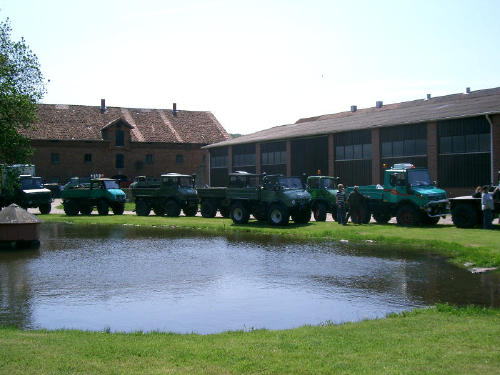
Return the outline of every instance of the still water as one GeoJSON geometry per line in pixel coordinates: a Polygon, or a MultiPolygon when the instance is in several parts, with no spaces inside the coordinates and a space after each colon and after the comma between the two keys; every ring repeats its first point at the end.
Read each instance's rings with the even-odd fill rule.
{"type": "Polygon", "coordinates": [[[41,247],[35,250],[0,251],[0,325],[13,325],[26,329],[45,328],[49,329],[70,328],[87,330],[136,331],[159,331],[213,333],[231,330],[247,330],[257,328],[282,329],[326,322],[336,323],[381,317],[387,314],[443,302],[500,306],[500,281],[498,275],[478,275],[453,267],[437,257],[399,254],[397,250],[383,250],[376,244],[355,247],[334,242],[313,243],[284,241],[276,237],[209,236],[173,229],[147,228],[128,226],[76,226],[64,224],[43,224],[41,234],[41,247]]]}

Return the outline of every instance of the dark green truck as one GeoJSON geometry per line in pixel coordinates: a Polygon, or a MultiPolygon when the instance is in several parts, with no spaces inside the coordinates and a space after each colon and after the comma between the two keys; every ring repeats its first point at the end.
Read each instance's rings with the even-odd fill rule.
{"type": "Polygon", "coordinates": [[[110,207],[115,215],[119,215],[123,214],[126,200],[126,194],[120,189],[117,180],[105,178],[99,178],[97,179],[91,179],[89,183],[79,183],[77,179],[72,179],[72,182],[66,184],[61,193],[65,213],[69,216],[77,216],[79,212],[84,215],[90,215],[96,206],[99,215],[107,215],[110,207]]]}
{"type": "Polygon", "coordinates": [[[211,188],[197,189],[200,200],[202,217],[213,217],[218,209],[223,215],[228,213],[235,224],[246,224],[252,214],[257,221],[266,221],[272,225],[287,225],[291,217],[295,223],[308,223],[311,216],[311,195],[305,190],[300,177],[286,177],[279,175],[265,175],[251,174],[244,172],[237,172],[229,175],[229,182],[227,188],[211,188]]]}
{"type": "Polygon", "coordinates": [[[38,208],[41,214],[48,214],[51,210],[52,196],[51,191],[43,187],[42,178],[29,174],[18,174],[24,171],[30,173],[34,173],[34,165],[13,165],[15,166],[0,165],[0,209],[14,203],[25,209],[30,208],[38,208]]]}
{"type": "Polygon", "coordinates": [[[316,221],[326,221],[327,213],[331,214],[333,219],[336,220],[336,195],[338,191],[337,186],[340,177],[322,176],[315,176],[317,175],[307,177],[307,190],[311,196],[311,208],[316,221]]]}
{"type": "Polygon", "coordinates": [[[190,175],[186,175],[174,173],[162,174],[159,179],[155,178],[147,178],[143,176],[136,177],[135,181],[130,186],[132,196],[136,204],[136,214],[140,216],[148,216],[152,209],[157,216],[166,215],[170,217],[175,217],[179,216],[181,209],[186,216],[195,216],[198,210],[198,198],[197,193],[194,187],[194,177],[190,175]]]}
{"type": "MultiPolygon", "coordinates": [[[[374,185],[360,186],[358,191],[366,197],[368,219],[371,214],[378,223],[386,223],[394,216],[397,220],[397,224],[405,226],[415,226],[420,224],[429,225],[436,224],[440,218],[450,213],[449,204],[445,191],[435,186],[430,177],[428,170],[424,168],[416,168],[408,163],[395,164],[391,169],[385,171],[384,178],[384,185],[374,185]]],[[[346,195],[352,193],[353,187],[348,187],[346,195]]]]}

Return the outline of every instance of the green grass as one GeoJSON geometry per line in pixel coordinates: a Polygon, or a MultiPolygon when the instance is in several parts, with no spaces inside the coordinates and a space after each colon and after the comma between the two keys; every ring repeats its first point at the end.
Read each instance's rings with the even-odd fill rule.
{"type": "Polygon", "coordinates": [[[0,328],[0,374],[241,374],[491,374],[498,373],[500,368],[500,310],[473,308],[456,308],[445,305],[435,308],[394,315],[382,319],[337,325],[305,326],[297,329],[278,331],[258,330],[247,332],[230,332],[214,335],[183,335],[167,333],[121,333],[68,331],[24,331],[11,328],[0,328]]]}
{"type": "Polygon", "coordinates": [[[175,218],[151,216],[141,217],[135,215],[103,216],[94,215],[69,217],[61,214],[39,215],[45,222],[70,222],[76,224],[126,224],[163,227],[167,230],[182,228],[187,228],[210,233],[244,232],[256,234],[285,236],[286,238],[306,240],[339,240],[344,239],[354,242],[372,240],[378,243],[394,245],[404,251],[428,252],[449,257],[451,262],[458,264],[462,264],[470,262],[478,266],[500,266],[500,243],[498,230],[466,229],[457,228],[451,225],[440,225],[432,227],[421,227],[411,228],[390,224],[381,225],[377,224],[341,226],[333,222],[314,222],[304,225],[291,224],[285,227],[274,227],[251,220],[248,225],[234,225],[230,219],[217,218],[207,219],[200,217],[179,217],[175,218]]]}

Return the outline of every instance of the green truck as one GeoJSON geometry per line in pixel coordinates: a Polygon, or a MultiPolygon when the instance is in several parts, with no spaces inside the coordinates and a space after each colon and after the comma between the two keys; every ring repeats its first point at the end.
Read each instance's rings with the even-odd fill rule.
{"type": "Polygon", "coordinates": [[[136,214],[140,216],[148,216],[152,208],[156,216],[161,216],[166,215],[170,217],[175,217],[179,216],[181,209],[186,216],[195,216],[198,210],[198,198],[197,193],[194,187],[195,180],[193,176],[174,173],[168,173],[160,176],[160,178],[148,178],[144,176],[136,177],[135,181],[130,186],[132,196],[136,204],[136,214]]]}
{"type": "Polygon", "coordinates": [[[30,208],[38,208],[41,214],[46,214],[50,213],[51,209],[52,198],[51,191],[43,187],[42,178],[34,175],[35,171],[34,165],[23,165],[19,164],[10,166],[4,165],[0,165],[0,209],[14,203],[25,209],[30,208]]]}
{"type": "Polygon", "coordinates": [[[102,178],[90,179],[90,182],[79,182],[79,178],[72,178],[71,182],[65,185],[61,193],[61,197],[63,200],[63,205],[66,215],[71,216],[78,215],[79,211],[83,215],[90,215],[96,206],[99,215],[107,215],[110,207],[114,215],[122,215],[124,211],[126,199],[126,194],[120,189],[116,180],[107,178],[102,178]]]}
{"type": "MultiPolygon", "coordinates": [[[[450,204],[445,191],[437,187],[432,183],[428,170],[424,168],[416,168],[408,163],[396,164],[384,173],[384,185],[374,185],[360,186],[358,191],[365,196],[368,211],[378,223],[386,223],[394,216],[397,220],[397,224],[405,226],[416,226],[420,224],[429,225],[437,224],[440,218],[450,213],[450,204]]],[[[352,193],[353,187],[348,187],[346,195],[352,193]]]]}
{"type": "Polygon", "coordinates": [[[302,181],[299,177],[286,177],[279,175],[262,175],[243,172],[236,172],[229,175],[229,182],[227,188],[211,188],[197,189],[200,200],[202,217],[213,217],[218,210],[229,215],[235,224],[246,224],[252,214],[257,221],[266,221],[272,225],[287,225],[291,217],[295,223],[308,223],[311,216],[311,196],[304,188],[302,181]]]}
{"type": "Polygon", "coordinates": [[[309,176],[307,179],[307,190],[311,196],[311,208],[316,221],[326,221],[327,213],[331,214],[333,219],[336,220],[336,203],[337,185],[340,177],[322,176],[309,176]]]}

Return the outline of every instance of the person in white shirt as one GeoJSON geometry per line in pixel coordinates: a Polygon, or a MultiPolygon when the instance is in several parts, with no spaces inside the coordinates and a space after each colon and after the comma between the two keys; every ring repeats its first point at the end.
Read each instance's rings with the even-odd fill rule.
{"type": "Polygon", "coordinates": [[[492,221],[493,221],[494,206],[494,202],[493,198],[494,194],[499,190],[497,186],[493,192],[489,192],[489,186],[485,185],[482,190],[481,201],[481,206],[483,213],[483,229],[493,229],[492,221]]]}

